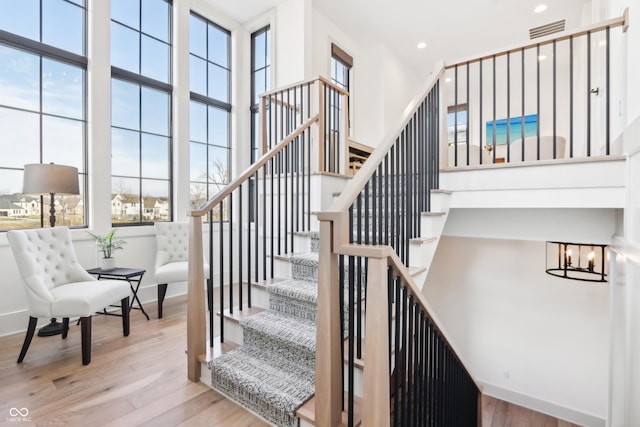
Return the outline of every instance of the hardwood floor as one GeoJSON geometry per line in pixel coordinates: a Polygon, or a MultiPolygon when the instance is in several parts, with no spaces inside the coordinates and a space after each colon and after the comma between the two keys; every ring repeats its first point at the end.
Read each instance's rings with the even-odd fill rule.
{"type": "Polygon", "coordinates": [[[578,427],[577,425],[543,414],[534,411],[517,405],[512,404],[484,395],[482,397],[482,427],[505,427],[509,426],[518,427],[578,427]]]}
{"type": "MultiPolygon", "coordinates": [[[[73,322],[67,340],[62,340],[60,336],[41,338],[35,336],[22,365],[16,362],[24,337],[23,333],[0,338],[0,425],[75,426],[200,426],[255,427],[269,425],[201,383],[193,383],[187,380],[185,351],[186,345],[186,297],[178,297],[165,300],[163,319],[156,319],[156,304],[144,305],[152,317],[148,322],[139,311],[131,311],[131,336],[122,337],[121,318],[109,316],[93,316],[92,363],[82,367],[80,347],[80,327],[73,322]],[[27,408],[31,423],[17,423],[10,420],[10,408],[27,408]]],[[[573,425],[526,409],[487,397],[483,397],[483,426],[488,427],[517,426],[542,427],[553,426],[568,427],[573,425]]]]}
{"type": "Polygon", "coordinates": [[[164,319],[157,319],[156,304],[144,305],[153,318],[149,321],[137,310],[131,311],[131,335],[123,338],[120,317],[94,315],[92,332],[93,340],[91,365],[82,366],[80,347],[80,327],[72,323],[68,337],[63,341],[60,336],[42,338],[35,336],[22,365],[16,362],[24,337],[22,333],[0,339],[0,424],[18,424],[9,421],[11,408],[27,408],[32,423],[39,426],[71,425],[76,426],[177,426],[268,426],[264,422],[203,384],[188,381],[186,371],[186,297],[166,299],[164,306],[164,319]]]}

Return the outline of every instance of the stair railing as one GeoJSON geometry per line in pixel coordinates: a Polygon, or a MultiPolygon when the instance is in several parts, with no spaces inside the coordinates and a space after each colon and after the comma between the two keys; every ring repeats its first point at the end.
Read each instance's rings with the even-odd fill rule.
{"type": "Polygon", "coordinates": [[[420,236],[420,213],[430,210],[430,190],[438,188],[439,146],[445,130],[440,81],[445,69],[441,62],[430,76],[424,92],[414,102],[398,128],[384,138],[329,210],[318,214],[320,222],[319,273],[317,320],[316,399],[316,425],[334,427],[340,424],[342,410],[347,410],[349,427],[354,425],[354,367],[356,359],[364,360],[364,380],[362,404],[362,425],[389,426],[393,414],[394,425],[412,425],[419,420],[428,420],[430,425],[450,425],[461,414],[469,414],[465,425],[477,419],[479,390],[430,308],[411,279],[405,267],[409,259],[409,239],[420,236]],[[347,400],[343,405],[343,390],[347,390],[347,400]]]}
{"type": "Polygon", "coordinates": [[[260,102],[261,144],[262,156],[203,205],[189,213],[190,225],[187,336],[188,378],[194,382],[200,379],[200,357],[207,354],[207,327],[205,319],[205,300],[209,308],[209,347],[213,349],[215,311],[220,310],[220,342],[224,342],[224,315],[251,308],[252,285],[274,277],[274,256],[294,252],[294,233],[309,231],[313,206],[311,195],[311,176],[319,172],[342,173],[346,168],[347,123],[345,109],[348,104],[348,93],[321,77],[262,94],[260,102]],[[207,294],[205,299],[203,283],[203,220],[208,217],[208,236],[209,276],[206,280],[207,294]],[[218,288],[218,308],[214,310],[214,287],[218,288]]]}
{"type": "Polygon", "coordinates": [[[624,33],[628,25],[628,8],[622,16],[574,31],[536,38],[529,43],[448,64],[446,76],[448,81],[447,105],[450,118],[448,125],[448,166],[452,167],[572,158],[585,158],[619,153],[621,147],[611,147],[611,92],[619,81],[611,77],[619,74],[623,70],[612,71],[611,53],[623,41],[611,36],[611,29],[621,27],[624,33]]]}

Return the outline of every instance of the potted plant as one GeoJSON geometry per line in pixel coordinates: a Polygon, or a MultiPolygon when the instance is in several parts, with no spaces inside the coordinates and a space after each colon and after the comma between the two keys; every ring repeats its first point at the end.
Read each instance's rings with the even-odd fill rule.
{"type": "Polygon", "coordinates": [[[103,270],[110,270],[115,269],[115,259],[113,256],[113,251],[123,248],[127,241],[120,239],[115,239],[116,229],[112,229],[109,233],[104,236],[100,236],[89,232],[90,235],[95,239],[96,245],[103,254],[103,258],[101,259],[100,266],[103,270]]]}

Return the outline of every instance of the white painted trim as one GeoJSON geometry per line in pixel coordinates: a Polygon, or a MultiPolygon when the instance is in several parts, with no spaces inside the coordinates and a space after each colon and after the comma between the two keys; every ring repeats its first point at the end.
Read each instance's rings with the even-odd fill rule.
{"type": "Polygon", "coordinates": [[[536,411],[542,413],[586,427],[605,427],[606,423],[604,419],[594,415],[585,413],[531,396],[526,395],[481,381],[477,381],[483,386],[483,393],[489,396],[531,409],[536,411]]]}

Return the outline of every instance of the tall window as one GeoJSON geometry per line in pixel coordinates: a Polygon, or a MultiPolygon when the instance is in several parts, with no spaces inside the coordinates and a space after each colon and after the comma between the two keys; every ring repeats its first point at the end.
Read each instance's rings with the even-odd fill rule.
{"type": "Polygon", "coordinates": [[[349,90],[350,70],[353,65],[353,58],[338,46],[332,43],[331,50],[332,54],[331,59],[331,81],[348,92],[349,90]]]}
{"type": "MultiPolygon", "coordinates": [[[[190,86],[191,94],[190,117],[190,198],[192,207],[196,208],[218,192],[228,183],[230,172],[230,115],[231,111],[230,96],[230,32],[192,12],[190,19],[190,86]]],[[[214,211],[214,219],[219,219],[219,213],[214,211]]]]}
{"type": "Polygon", "coordinates": [[[252,116],[251,135],[251,163],[255,162],[262,154],[259,150],[258,143],[258,136],[260,133],[259,107],[260,103],[259,99],[259,95],[270,90],[271,69],[270,58],[270,26],[267,26],[251,34],[251,112],[252,116]]]}
{"type": "Polygon", "coordinates": [[[112,150],[112,191],[111,198],[112,220],[113,224],[137,224],[172,220],[171,198],[171,66],[171,3],[165,0],[111,0],[112,126],[111,144],[112,150]]]}
{"type": "Polygon", "coordinates": [[[49,226],[49,198],[22,194],[23,165],[33,163],[55,163],[77,167],[80,173],[80,196],[55,196],[56,225],[86,226],[85,206],[86,170],[86,74],[87,60],[85,50],[86,30],[86,9],[84,0],[30,0],[30,1],[3,1],[0,19],[0,229],[31,228],[49,226]]]}
{"type": "MultiPolygon", "coordinates": [[[[349,92],[350,88],[350,71],[353,65],[353,58],[338,46],[332,43],[331,48],[331,81],[339,87],[349,92]]],[[[333,92],[330,101],[331,117],[330,124],[332,130],[340,129],[340,125],[344,117],[343,113],[345,106],[343,97],[339,96],[337,92],[333,92]]],[[[332,132],[332,140],[337,137],[332,132]]]]}

